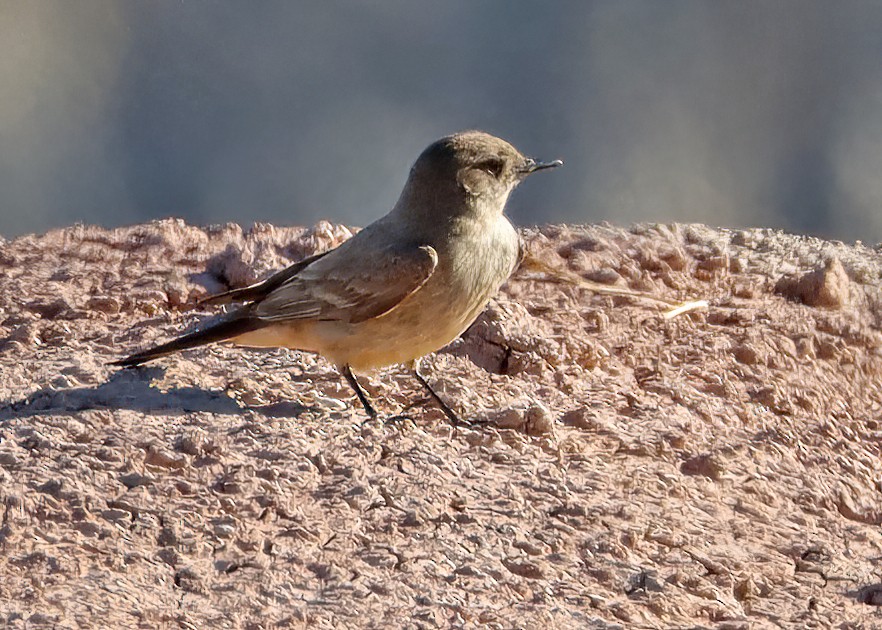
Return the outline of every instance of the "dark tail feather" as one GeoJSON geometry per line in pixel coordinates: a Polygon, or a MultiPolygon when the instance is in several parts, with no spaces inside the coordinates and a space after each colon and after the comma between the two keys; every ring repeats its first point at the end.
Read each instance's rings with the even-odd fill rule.
{"type": "Polygon", "coordinates": [[[124,367],[133,367],[160,357],[184,350],[232,338],[242,334],[256,330],[265,326],[264,322],[256,318],[245,316],[223,320],[204,329],[191,332],[171,341],[137,353],[123,359],[108,364],[124,367]]]}
{"type": "Polygon", "coordinates": [[[322,252],[295,263],[260,282],[246,287],[231,290],[218,294],[207,296],[198,301],[197,305],[221,305],[233,302],[249,302],[261,300],[274,290],[295,276],[312,263],[329,252],[322,252]]]}
{"type": "Polygon", "coordinates": [[[260,296],[259,291],[260,286],[251,285],[251,286],[230,290],[225,292],[204,297],[197,301],[197,306],[212,305],[224,305],[236,302],[247,302],[255,300],[260,296]]]}

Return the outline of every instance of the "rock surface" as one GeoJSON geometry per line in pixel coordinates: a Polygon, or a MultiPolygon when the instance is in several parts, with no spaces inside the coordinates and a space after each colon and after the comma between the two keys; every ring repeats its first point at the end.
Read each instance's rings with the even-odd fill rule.
{"type": "Polygon", "coordinates": [[[214,346],[163,359],[140,370],[116,371],[104,363],[185,329],[207,315],[193,308],[199,296],[252,281],[294,260],[340,243],[351,231],[324,223],[312,229],[222,226],[201,229],[173,220],[115,230],[77,227],[0,243],[0,625],[6,627],[242,627],[739,628],[872,627],[882,624],[879,565],[882,554],[882,251],[761,230],[726,231],[696,225],[552,226],[523,233],[534,256],[587,278],[673,300],[708,299],[710,308],[665,321],[656,307],[632,298],[602,296],[526,273],[517,274],[464,337],[425,361],[429,380],[475,427],[454,429],[403,370],[387,369],[364,380],[386,421],[367,421],[348,387],[325,361],[307,353],[214,346]]]}

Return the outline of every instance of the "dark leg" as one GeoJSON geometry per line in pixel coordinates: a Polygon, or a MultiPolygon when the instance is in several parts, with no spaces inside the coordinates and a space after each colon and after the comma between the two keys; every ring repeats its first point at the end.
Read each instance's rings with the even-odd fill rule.
{"type": "Polygon", "coordinates": [[[411,363],[411,369],[416,379],[421,383],[448,418],[454,425],[468,426],[468,423],[463,422],[456,414],[439,396],[419,371],[419,362],[418,360],[411,363]]]}
{"type": "Polygon", "coordinates": [[[340,371],[355,391],[365,411],[371,419],[376,419],[378,414],[370,402],[366,394],[358,382],[355,376],[350,369],[349,365],[345,365],[340,371]]]}

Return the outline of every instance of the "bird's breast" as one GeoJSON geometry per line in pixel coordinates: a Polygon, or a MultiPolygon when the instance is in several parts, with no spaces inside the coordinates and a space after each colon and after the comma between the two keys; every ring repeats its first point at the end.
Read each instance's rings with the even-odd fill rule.
{"type": "Polygon", "coordinates": [[[518,236],[511,224],[502,217],[499,225],[479,231],[470,230],[467,236],[449,238],[445,245],[438,247],[439,262],[435,272],[422,287],[385,315],[354,326],[350,342],[357,337],[359,344],[340,344],[338,363],[349,363],[355,369],[366,369],[413,360],[444,347],[461,334],[477,317],[513,271],[518,259],[518,236]]]}

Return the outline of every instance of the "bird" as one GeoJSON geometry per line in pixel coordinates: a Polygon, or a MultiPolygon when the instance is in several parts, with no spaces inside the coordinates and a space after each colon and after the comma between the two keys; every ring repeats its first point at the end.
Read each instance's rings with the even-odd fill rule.
{"type": "Polygon", "coordinates": [[[414,163],[398,200],[389,212],[335,248],[301,260],[255,284],[231,290],[199,300],[204,305],[239,303],[239,307],[194,331],[111,363],[123,367],[134,367],[172,353],[220,341],[253,347],[281,347],[317,353],[333,363],[355,392],[367,415],[375,419],[379,415],[355,375],[395,364],[405,364],[452,423],[462,423],[448,404],[437,394],[420,371],[419,359],[448,345],[470,326],[521,262],[524,250],[518,233],[503,211],[511,193],[528,175],[564,164],[561,160],[543,162],[527,157],[506,141],[482,131],[464,131],[443,137],[429,145],[414,163]]]}

